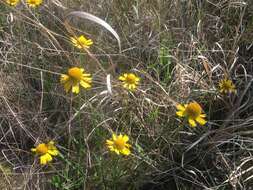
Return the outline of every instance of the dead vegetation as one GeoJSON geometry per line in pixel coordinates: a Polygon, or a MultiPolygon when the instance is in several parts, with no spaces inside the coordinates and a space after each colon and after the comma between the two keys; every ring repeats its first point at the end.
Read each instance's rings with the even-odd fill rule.
{"type": "Polygon", "coordinates": [[[253,48],[252,44],[253,4],[250,0],[206,0],[202,1],[160,0],[113,1],[113,0],[80,1],[48,0],[35,10],[26,6],[24,1],[16,7],[10,7],[2,0],[0,4],[0,125],[0,144],[1,150],[0,169],[3,176],[0,182],[0,189],[63,189],[68,190],[91,189],[132,189],[146,190],[151,189],[208,189],[212,190],[239,189],[250,190],[252,185],[252,96],[253,48]],[[67,94],[59,82],[60,73],[65,73],[69,67],[75,65],[85,67],[93,76],[93,88],[76,95],[67,94]],[[176,116],[175,104],[189,102],[193,100],[199,102],[207,116],[208,124],[193,128],[176,116]],[[36,144],[51,140],[57,142],[61,155],[48,166],[41,166],[30,150],[36,144]],[[112,131],[127,134],[132,145],[132,155],[128,157],[112,155],[105,146],[106,139],[110,138],[112,131]],[[129,93],[121,88],[117,79],[120,74],[130,70],[142,78],[137,92],[129,93]],[[84,34],[94,41],[94,45],[87,51],[79,51],[72,46],[69,39],[74,34],[84,34]],[[235,83],[237,93],[228,95],[219,94],[218,83],[222,78],[229,78],[235,83]],[[87,12],[105,21],[94,22],[95,18],[87,19],[87,12]],[[72,11],[80,11],[75,15],[72,11]],[[71,13],[73,18],[67,18],[71,13]]]}

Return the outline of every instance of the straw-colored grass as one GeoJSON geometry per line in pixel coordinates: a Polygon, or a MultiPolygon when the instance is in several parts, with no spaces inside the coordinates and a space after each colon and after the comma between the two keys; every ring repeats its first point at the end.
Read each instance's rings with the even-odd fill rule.
{"type": "Polygon", "coordinates": [[[210,0],[206,1],[158,0],[92,0],[45,0],[35,8],[27,6],[25,0],[14,6],[7,5],[5,0],[0,0],[0,151],[0,189],[94,190],[166,190],[201,190],[250,189],[252,182],[252,151],[253,75],[252,17],[253,2],[249,0],[210,0]],[[70,67],[79,67],[92,74],[92,88],[80,88],[80,93],[67,93],[60,81],[61,75],[67,74],[70,67]],[[192,110],[182,113],[182,118],[176,115],[178,103],[183,105],[194,101],[197,102],[206,116],[207,123],[193,127],[187,123],[192,110]],[[31,148],[45,142],[54,141],[60,154],[53,157],[52,161],[42,166],[39,161],[40,156],[32,153],[31,148]],[[79,49],[72,45],[70,38],[83,35],[95,42],[88,48],[84,47],[79,49]],[[120,81],[118,77],[125,73],[133,73],[140,79],[134,88],[124,87],[125,81],[120,81]],[[126,135],[120,143],[131,150],[129,155],[126,149],[119,151],[108,146],[109,138],[112,147],[116,141],[112,139],[112,133],[126,135]],[[236,89],[230,93],[222,93],[218,84],[224,79],[230,79],[236,89]]]}

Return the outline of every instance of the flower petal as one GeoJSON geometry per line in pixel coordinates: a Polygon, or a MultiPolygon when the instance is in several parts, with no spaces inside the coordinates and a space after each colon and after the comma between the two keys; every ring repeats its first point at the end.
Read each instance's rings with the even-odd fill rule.
{"type": "Polygon", "coordinates": [[[52,161],[52,156],[49,154],[47,153],[41,156],[40,157],[40,164],[43,165],[47,164],[48,162],[52,161]]]}
{"type": "Polygon", "coordinates": [[[92,86],[90,84],[82,80],[81,82],[80,80],[80,85],[84,88],[90,88],[92,86]]]}
{"type": "Polygon", "coordinates": [[[123,76],[120,76],[118,79],[122,81],[125,81],[127,79],[123,76]]]}
{"type": "Polygon", "coordinates": [[[106,140],[106,144],[109,145],[109,146],[114,144],[114,142],[110,140],[106,140]]]}
{"type": "Polygon", "coordinates": [[[71,81],[67,81],[64,85],[64,88],[66,92],[70,92],[68,91],[70,90],[72,85],[71,81]]]}
{"type": "Polygon", "coordinates": [[[69,76],[64,74],[62,74],[60,80],[61,83],[64,83],[68,81],[69,80],[69,76]]]}
{"type": "Polygon", "coordinates": [[[56,149],[51,149],[53,150],[48,150],[48,153],[53,156],[57,156],[59,153],[60,152],[56,149]]]}
{"type": "Polygon", "coordinates": [[[206,114],[200,114],[200,117],[205,118],[206,116],[206,114]]]}
{"type": "Polygon", "coordinates": [[[72,87],[72,92],[78,94],[80,90],[79,85],[80,84],[77,84],[72,87]]]}
{"type": "Polygon", "coordinates": [[[177,104],[176,107],[179,111],[185,111],[185,107],[183,105],[179,104],[177,104]]]}
{"type": "Polygon", "coordinates": [[[193,119],[189,118],[188,121],[191,127],[196,127],[197,125],[195,121],[193,119]]]}
{"type": "Polygon", "coordinates": [[[179,111],[175,113],[177,114],[176,115],[180,117],[184,117],[184,112],[183,111],[179,111]]]}
{"type": "Polygon", "coordinates": [[[112,136],[113,141],[115,141],[117,139],[117,135],[113,133],[112,136]]]}
{"type": "Polygon", "coordinates": [[[124,142],[128,142],[129,141],[129,137],[126,135],[124,135],[123,138],[124,142]]]}
{"type": "Polygon", "coordinates": [[[130,150],[127,148],[123,148],[125,149],[121,150],[121,153],[124,155],[129,155],[130,154],[130,150]]]}
{"type": "Polygon", "coordinates": [[[198,117],[195,119],[200,125],[204,125],[208,122],[206,120],[200,117],[198,117]]]}

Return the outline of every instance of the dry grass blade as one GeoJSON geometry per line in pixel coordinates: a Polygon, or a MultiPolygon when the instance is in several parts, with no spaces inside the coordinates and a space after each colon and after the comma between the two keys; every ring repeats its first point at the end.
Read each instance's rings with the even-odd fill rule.
{"type": "Polygon", "coordinates": [[[117,33],[108,23],[101,19],[89,13],[82,11],[72,11],[74,12],[70,12],[66,17],[66,18],[65,22],[69,23],[70,18],[74,17],[78,17],[89,20],[98,24],[102,26],[110,32],[111,32],[111,33],[116,39],[118,43],[119,48],[119,52],[121,52],[121,43],[119,35],[117,33]]]}

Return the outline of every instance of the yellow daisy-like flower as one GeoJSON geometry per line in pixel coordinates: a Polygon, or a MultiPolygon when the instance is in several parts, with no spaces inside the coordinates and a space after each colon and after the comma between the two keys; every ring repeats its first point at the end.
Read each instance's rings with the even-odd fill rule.
{"type": "Polygon", "coordinates": [[[31,7],[34,8],[40,5],[43,1],[44,0],[26,0],[26,2],[30,8],[31,7]]]}
{"type": "Polygon", "coordinates": [[[131,145],[127,143],[129,141],[129,137],[126,135],[119,134],[121,135],[112,134],[112,139],[108,140],[106,140],[106,144],[110,151],[117,153],[119,156],[119,154],[128,155],[131,153],[129,147],[130,149],[131,145]]]}
{"type": "Polygon", "coordinates": [[[232,81],[228,79],[224,79],[220,81],[219,84],[219,89],[220,93],[228,94],[229,93],[236,93],[236,88],[232,81]]]}
{"type": "Polygon", "coordinates": [[[70,38],[72,43],[73,43],[74,46],[80,49],[85,48],[89,48],[93,43],[94,42],[90,39],[85,38],[82,34],[81,36],[77,37],[72,37],[70,38]]]}
{"type": "Polygon", "coordinates": [[[80,90],[79,85],[86,89],[91,87],[92,77],[91,79],[91,74],[85,73],[84,69],[76,67],[71,67],[73,68],[68,69],[68,73],[66,74],[62,74],[61,77],[60,81],[64,86],[65,91],[68,92],[72,87],[72,92],[78,94],[80,90]]]}
{"type": "Polygon", "coordinates": [[[119,80],[122,81],[123,85],[123,87],[131,91],[135,90],[136,88],[139,83],[140,79],[139,77],[132,73],[124,73],[123,75],[119,76],[119,80]]]}
{"type": "Polygon", "coordinates": [[[16,6],[20,1],[21,0],[6,0],[6,3],[12,6],[16,6]]]}
{"type": "Polygon", "coordinates": [[[191,102],[191,103],[183,105],[179,104],[176,106],[178,110],[176,113],[179,117],[185,117],[187,118],[189,123],[191,127],[196,127],[198,122],[201,125],[205,125],[207,121],[204,119],[206,116],[206,114],[202,113],[202,109],[200,105],[196,102],[191,102]]]}
{"type": "Polygon", "coordinates": [[[47,164],[47,163],[52,161],[54,156],[57,156],[59,153],[58,149],[55,146],[53,141],[49,141],[47,144],[43,143],[40,144],[34,148],[31,149],[31,151],[39,155],[40,155],[40,164],[43,165],[47,164]]]}

